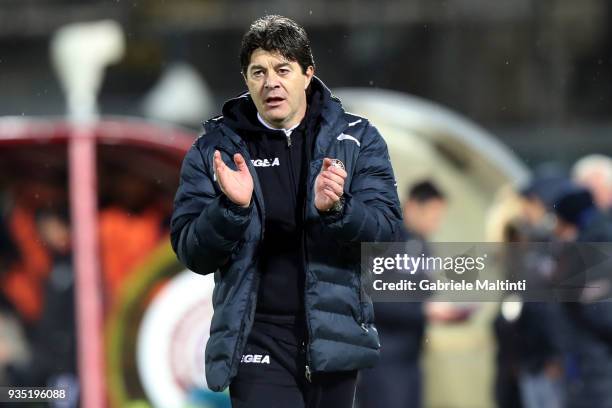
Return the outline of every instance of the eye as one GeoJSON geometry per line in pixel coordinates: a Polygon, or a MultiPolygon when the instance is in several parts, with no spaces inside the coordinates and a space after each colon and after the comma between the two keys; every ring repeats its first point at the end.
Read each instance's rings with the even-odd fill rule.
{"type": "Polygon", "coordinates": [[[285,75],[289,73],[290,71],[290,69],[288,68],[280,68],[278,71],[280,75],[285,75]]]}
{"type": "Polygon", "coordinates": [[[255,78],[258,78],[262,76],[263,75],[263,71],[261,70],[254,70],[256,71],[252,71],[251,75],[255,78]]]}

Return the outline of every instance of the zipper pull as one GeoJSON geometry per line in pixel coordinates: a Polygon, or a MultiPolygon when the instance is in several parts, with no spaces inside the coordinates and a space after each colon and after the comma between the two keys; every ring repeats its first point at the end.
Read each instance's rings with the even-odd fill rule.
{"type": "Polygon", "coordinates": [[[289,134],[286,135],[287,141],[287,146],[290,147],[291,147],[292,142],[291,141],[291,135],[289,134]]]}
{"type": "Polygon", "coordinates": [[[308,382],[312,382],[311,377],[311,373],[310,368],[307,364],[305,367],[305,378],[306,378],[308,382]]]}

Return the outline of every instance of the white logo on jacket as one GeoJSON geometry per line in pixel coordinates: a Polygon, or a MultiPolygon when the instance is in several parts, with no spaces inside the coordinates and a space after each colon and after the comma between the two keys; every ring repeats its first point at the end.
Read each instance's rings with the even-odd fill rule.
{"type": "Polygon", "coordinates": [[[344,140],[350,140],[354,142],[360,147],[360,143],[359,140],[352,136],[344,133],[341,133],[336,139],[341,141],[344,140]]]}
{"type": "Polygon", "coordinates": [[[270,364],[270,356],[268,355],[254,354],[246,354],[242,356],[241,363],[246,363],[265,364],[270,364]]]}
{"type": "Polygon", "coordinates": [[[269,167],[280,166],[279,158],[275,157],[277,158],[271,159],[257,159],[251,160],[251,163],[256,167],[269,167]]]}

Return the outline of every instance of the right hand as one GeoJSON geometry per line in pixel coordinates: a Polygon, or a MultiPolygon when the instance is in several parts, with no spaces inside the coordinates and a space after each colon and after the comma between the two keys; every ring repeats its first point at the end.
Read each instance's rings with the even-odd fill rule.
{"type": "Polygon", "coordinates": [[[214,169],[219,186],[225,195],[234,203],[243,207],[249,207],[253,191],[253,180],[245,160],[240,153],[236,153],[233,157],[234,162],[238,170],[233,170],[224,163],[221,157],[221,153],[217,150],[214,151],[214,169]]]}

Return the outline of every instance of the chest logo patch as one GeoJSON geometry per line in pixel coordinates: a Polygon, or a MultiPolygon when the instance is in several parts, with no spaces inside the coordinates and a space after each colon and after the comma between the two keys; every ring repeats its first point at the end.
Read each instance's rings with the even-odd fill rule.
{"type": "Polygon", "coordinates": [[[241,363],[245,363],[264,364],[270,364],[270,356],[268,355],[254,354],[246,354],[242,356],[241,363]]]}
{"type": "Polygon", "coordinates": [[[269,167],[280,166],[280,162],[278,157],[271,159],[257,159],[251,160],[251,163],[256,167],[269,167]]]}

